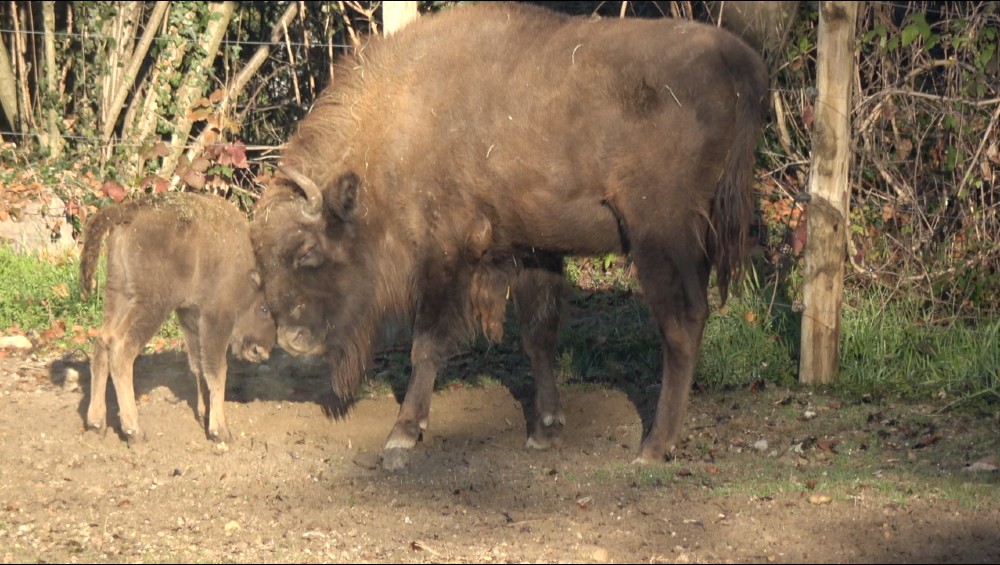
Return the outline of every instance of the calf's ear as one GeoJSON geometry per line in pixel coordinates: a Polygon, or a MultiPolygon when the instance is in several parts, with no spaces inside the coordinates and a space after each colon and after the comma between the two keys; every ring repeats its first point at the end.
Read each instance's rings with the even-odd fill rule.
{"type": "Polygon", "coordinates": [[[349,222],[353,220],[357,205],[360,182],[358,175],[353,172],[347,172],[342,175],[327,189],[324,200],[331,212],[342,221],[349,222]]]}

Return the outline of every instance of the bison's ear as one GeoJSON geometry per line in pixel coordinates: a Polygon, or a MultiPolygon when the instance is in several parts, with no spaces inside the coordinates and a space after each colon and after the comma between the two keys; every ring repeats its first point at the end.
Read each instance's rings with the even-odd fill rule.
{"type": "Polygon", "coordinates": [[[360,181],[358,175],[353,172],[349,172],[340,176],[337,180],[327,191],[324,200],[332,213],[344,222],[348,222],[352,221],[357,207],[357,203],[360,181]]]}

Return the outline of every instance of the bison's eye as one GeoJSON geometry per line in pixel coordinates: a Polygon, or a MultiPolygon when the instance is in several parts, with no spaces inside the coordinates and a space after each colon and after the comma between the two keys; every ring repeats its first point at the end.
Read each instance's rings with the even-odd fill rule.
{"type": "Polygon", "coordinates": [[[294,262],[295,268],[308,267],[314,268],[320,266],[323,262],[323,256],[318,244],[306,242],[302,245],[299,250],[294,262]]]}
{"type": "Polygon", "coordinates": [[[263,316],[268,316],[269,314],[269,310],[267,306],[268,305],[261,305],[258,309],[259,314],[263,316]]]}

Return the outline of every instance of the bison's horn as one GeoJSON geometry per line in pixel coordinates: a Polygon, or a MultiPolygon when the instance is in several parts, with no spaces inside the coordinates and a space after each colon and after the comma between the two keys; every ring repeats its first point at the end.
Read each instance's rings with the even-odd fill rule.
{"type": "Polygon", "coordinates": [[[296,170],[286,166],[278,165],[277,168],[287,177],[298,185],[302,189],[306,196],[307,200],[307,213],[312,214],[319,214],[323,203],[323,197],[321,191],[314,181],[302,173],[296,170]]]}

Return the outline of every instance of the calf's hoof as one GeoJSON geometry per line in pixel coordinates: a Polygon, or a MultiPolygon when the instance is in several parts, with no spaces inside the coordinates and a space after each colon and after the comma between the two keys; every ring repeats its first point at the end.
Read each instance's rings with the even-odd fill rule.
{"type": "Polygon", "coordinates": [[[233,440],[233,436],[228,429],[221,429],[223,430],[213,431],[209,430],[207,433],[209,439],[216,443],[231,443],[233,440]]]}
{"type": "Polygon", "coordinates": [[[102,437],[106,436],[107,430],[107,426],[103,423],[89,423],[89,422],[85,424],[85,430],[92,432],[102,437]]]}
{"type": "Polygon", "coordinates": [[[127,442],[130,447],[136,446],[141,444],[146,441],[146,437],[144,432],[140,429],[136,429],[132,430],[123,430],[127,442]]]}

